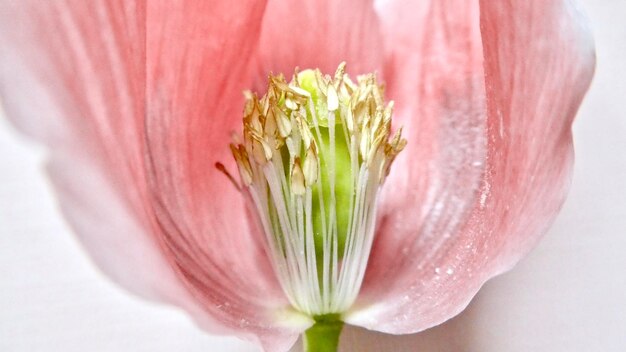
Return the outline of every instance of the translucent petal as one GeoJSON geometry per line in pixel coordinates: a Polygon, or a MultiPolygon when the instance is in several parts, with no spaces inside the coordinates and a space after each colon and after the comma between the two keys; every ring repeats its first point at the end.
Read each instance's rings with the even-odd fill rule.
{"type": "Polygon", "coordinates": [[[413,54],[398,53],[394,69],[390,93],[403,111],[409,142],[388,183],[380,230],[359,305],[347,320],[351,323],[390,333],[407,333],[419,331],[441,323],[462,310],[486,280],[511,267],[532,248],[554,219],[564,199],[570,181],[572,158],[571,123],[592,76],[594,64],[593,46],[583,20],[569,1],[511,1],[481,1],[479,17],[477,4],[463,1],[396,3],[382,10],[389,24],[387,35],[398,36],[413,54]],[[414,106],[406,95],[410,90],[397,91],[406,77],[417,77],[414,106]],[[397,19],[400,11],[421,14],[418,26],[411,26],[397,19]],[[484,88],[476,75],[481,74],[484,61],[484,88]],[[407,65],[415,67],[420,74],[401,69],[407,65]],[[475,35],[480,27],[482,38],[475,35]]]}

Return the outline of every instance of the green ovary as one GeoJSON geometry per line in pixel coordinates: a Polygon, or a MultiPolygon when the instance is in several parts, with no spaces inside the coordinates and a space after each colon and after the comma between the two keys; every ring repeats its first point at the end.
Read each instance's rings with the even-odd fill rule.
{"type": "MultiPolygon", "coordinates": [[[[318,275],[321,279],[323,274],[324,242],[324,224],[328,232],[331,219],[332,203],[331,167],[334,167],[334,190],[335,202],[334,211],[336,215],[337,243],[337,259],[342,259],[344,251],[350,219],[351,207],[351,199],[354,194],[354,190],[349,144],[345,137],[344,128],[338,111],[335,112],[334,139],[334,159],[331,159],[330,133],[327,104],[317,85],[315,74],[314,70],[306,70],[298,74],[299,85],[311,94],[319,128],[319,132],[313,127],[311,131],[316,141],[318,149],[320,173],[320,179],[312,188],[312,218],[318,275]],[[320,194],[323,201],[323,210],[320,200],[320,194]]],[[[313,118],[308,111],[307,116],[309,123],[313,125],[313,118]]],[[[329,247],[332,251],[334,245],[331,240],[329,247]]]]}
{"type": "MultiPolygon", "coordinates": [[[[344,137],[341,125],[337,125],[335,129],[335,151],[334,160],[329,160],[330,154],[329,128],[320,127],[321,141],[318,141],[318,145],[321,150],[320,154],[320,168],[321,178],[312,190],[312,216],[314,237],[318,270],[322,268],[324,251],[323,231],[323,223],[328,227],[331,219],[332,193],[331,183],[330,164],[334,162],[334,188],[337,235],[337,241],[338,259],[342,258],[345,246],[351,211],[351,201],[354,191],[351,172],[349,148],[344,137]],[[320,200],[321,194],[324,207],[323,212],[320,200]]],[[[332,242],[330,245],[332,250],[332,242]]]]}

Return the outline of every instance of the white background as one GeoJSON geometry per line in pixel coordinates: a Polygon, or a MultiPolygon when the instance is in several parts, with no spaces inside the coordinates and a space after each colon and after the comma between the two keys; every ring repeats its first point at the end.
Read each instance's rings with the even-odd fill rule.
{"type": "MultiPolygon", "coordinates": [[[[597,40],[598,58],[597,74],[574,127],[577,157],[572,191],[555,225],[535,251],[512,271],[487,283],[466,311],[449,322],[420,334],[401,336],[390,336],[349,327],[342,336],[343,351],[481,351],[493,352],[540,351],[626,351],[626,2],[618,0],[588,0],[583,3],[589,13],[597,40]]],[[[138,351],[258,351],[254,346],[233,338],[207,335],[194,326],[184,314],[176,309],[150,304],[133,297],[111,283],[93,267],[58,214],[46,180],[42,175],[42,151],[16,134],[4,120],[0,119],[0,351],[102,352],[107,351],[133,352],[138,351]]]]}

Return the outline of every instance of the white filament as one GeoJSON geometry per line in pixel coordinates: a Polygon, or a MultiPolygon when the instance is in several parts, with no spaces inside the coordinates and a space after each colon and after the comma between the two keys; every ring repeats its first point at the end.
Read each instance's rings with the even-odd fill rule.
{"type": "Polygon", "coordinates": [[[353,305],[361,288],[374,238],[378,191],[388,173],[392,162],[406,144],[399,131],[391,138],[391,118],[393,103],[384,104],[383,91],[373,74],[358,77],[358,84],[353,83],[345,72],[345,62],[338,67],[334,77],[324,76],[318,70],[295,73],[291,83],[287,83],[282,75],[270,77],[268,91],[260,100],[254,93],[246,92],[243,125],[244,129],[243,142],[235,141],[230,147],[238,167],[243,186],[239,188],[254,207],[265,236],[266,249],[279,281],[288,299],[295,309],[312,316],[346,312],[353,305]],[[340,169],[337,162],[340,156],[343,169],[347,152],[349,159],[349,170],[340,169]],[[299,84],[300,77],[303,83],[317,93],[310,93],[299,84]],[[317,116],[316,103],[322,104],[318,108],[327,116],[317,116]],[[338,183],[346,194],[336,192],[338,183]],[[347,215],[348,219],[338,219],[338,210],[343,217],[347,215]],[[344,145],[348,148],[338,150],[337,145],[344,145]],[[345,244],[341,249],[340,240],[345,244]]]}
{"type": "MultiPolygon", "coordinates": [[[[348,133],[342,113],[342,121],[336,126],[341,126],[349,148],[351,171],[351,187],[354,191],[350,201],[350,214],[343,253],[338,253],[339,247],[336,189],[336,165],[335,114],[330,112],[328,116],[329,133],[328,146],[319,146],[318,151],[322,159],[326,161],[328,179],[321,178],[322,168],[318,168],[318,200],[322,217],[322,262],[318,264],[314,242],[313,215],[313,190],[308,186],[304,195],[299,196],[291,192],[291,185],[286,175],[290,175],[294,159],[302,153],[301,138],[297,137],[287,142],[289,155],[289,172],[285,172],[282,158],[276,157],[263,165],[252,163],[254,180],[247,189],[256,208],[266,236],[267,249],[279,281],[289,301],[296,309],[312,316],[345,312],[354,302],[361,287],[374,237],[376,210],[376,201],[380,184],[380,169],[385,157],[383,151],[378,152],[369,165],[359,159],[358,140],[361,136],[348,133]],[[325,181],[329,182],[330,197],[325,199],[321,190],[325,181]],[[321,274],[317,274],[319,264],[321,264],[321,274]]],[[[322,144],[323,140],[314,107],[307,109],[312,118],[316,142],[322,144]]],[[[292,112],[291,121],[295,125],[295,117],[292,112]]],[[[307,106],[314,106],[311,100],[307,106]]]]}

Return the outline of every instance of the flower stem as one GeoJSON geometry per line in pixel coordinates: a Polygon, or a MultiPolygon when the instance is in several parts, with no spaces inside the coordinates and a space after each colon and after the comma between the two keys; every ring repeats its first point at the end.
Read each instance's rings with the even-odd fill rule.
{"type": "Polygon", "coordinates": [[[322,316],[316,317],[316,323],[304,332],[303,338],[304,346],[304,352],[337,352],[339,343],[340,334],[344,323],[338,319],[338,315],[331,314],[322,316]]]}

